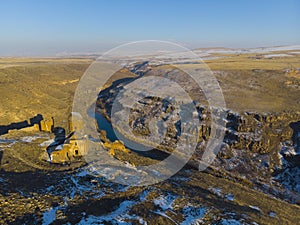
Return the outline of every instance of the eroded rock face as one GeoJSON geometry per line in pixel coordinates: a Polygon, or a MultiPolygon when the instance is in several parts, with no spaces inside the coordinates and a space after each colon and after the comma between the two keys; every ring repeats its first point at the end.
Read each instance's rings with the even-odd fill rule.
{"type": "MultiPolygon", "coordinates": [[[[300,164],[299,160],[300,132],[300,111],[287,111],[272,113],[241,112],[237,113],[228,109],[216,108],[212,108],[214,115],[226,114],[224,124],[225,135],[224,137],[222,147],[212,165],[219,170],[224,171],[240,176],[244,177],[250,181],[262,183],[272,186],[275,181],[285,185],[289,189],[299,193],[299,187],[297,187],[298,168],[300,164]],[[286,179],[290,180],[287,185],[286,179]],[[289,176],[285,175],[289,172],[289,176]]],[[[199,103],[200,101],[194,101],[196,111],[192,114],[199,119],[199,127],[194,130],[186,130],[185,124],[181,122],[178,109],[181,107],[165,99],[153,96],[149,96],[136,103],[131,111],[129,119],[129,126],[135,135],[145,137],[151,133],[150,124],[153,118],[162,122],[159,125],[165,128],[167,132],[162,138],[158,148],[164,150],[176,147],[182,133],[187,132],[196,136],[198,135],[198,142],[193,160],[199,160],[202,156],[212,131],[211,123],[212,119],[212,112],[207,106],[199,103]]],[[[110,120],[111,108],[117,94],[131,81],[127,80],[124,82],[118,82],[117,85],[113,85],[100,93],[97,103],[98,111],[102,112],[110,120]]],[[[183,79],[182,84],[189,90],[193,90],[183,79]]],[[[120,107],[128,107],[121,103],[120,107]]],[[[198,99],[196,93],[194,96],[198,99]]]]}
{"type": "Polygon", "coordinates": [[[300,152],[300,121],[296,122],[294,122],[290,123],[290,126],[293,130],[293,134],[292,138],[294,149],[295,147],[296,152],[300,152]]]}
{"type": "Polygon", "coordinates": [[[299,135],[298,128],[300,115],[299,112],[285,112],[269,114],[247,113],[240,115],[229,112],[227,119],[226,132],[223,149],[219,153],[217,159],[214,163],[214,166],[233,173],[241,175],[254,182],[266,183],[272,187],[274,181],[278,182],[286,188],[299,194],[300,192],[299,186],[300,176],[299,170],[300,160],[298,136],[299,135]]]}
{"type": "MultiPolygon", "coordinates": [[[[248,112],[240,114],[224,109],[216,109],[226,113],[225,130],[225,134],[224,143],[228,145],[230,149],[239,149],[248,150],[254,153],[262,154],[279,152],[280,148],[280,143],[287,141],[293,141],[294,146],[299,146],[299,133],[297,123],[300,117],[300,112],[287,112],[263,114],[248,112]]],[[[167,99],[162,99],[154,97],[148,97],[135,104],[135,108],[131,110],[129,125],[135,134],[140,135],[150,135],[149,124],[152,118],[160,118],[163,124],[168,130],[167,134],[168,144],[174,145],[179,137],[180,131],[185,126],[180,121],[179,112],[171,113],[176,109],[176,105],[172,105],[167,99]]],[[[207,107],[196,105],[200,126],[195,134],[198,134],[199,142],[208,141],[211,131],[211,113],[207,107]]],[[[107,112],[107,117],[109,117],[112,103],[120,88],[118,85],[117,89],[111,89],[101,96],[98,100],[98,107],[107,112]]],[[[296,147],[296,151],[299,151],[299,147],[296,147]]]]}

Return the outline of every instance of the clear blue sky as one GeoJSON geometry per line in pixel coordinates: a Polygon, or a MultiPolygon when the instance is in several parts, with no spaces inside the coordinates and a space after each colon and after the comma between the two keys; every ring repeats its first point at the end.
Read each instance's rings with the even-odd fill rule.
{"type": "Polygon", "coordinates": [[[173,1],[115,0],[72,0],[35,0],[2,0],[0,4],[0,55],[49,55],[61,52],[89,52],[106,50],[121,43],[146,39],[153,39],[174,41],[185,45],[191,48],[219,46],[230,47],[249,47],[300,44],[300,0],[204,0],[189,0],[173,1]]]}

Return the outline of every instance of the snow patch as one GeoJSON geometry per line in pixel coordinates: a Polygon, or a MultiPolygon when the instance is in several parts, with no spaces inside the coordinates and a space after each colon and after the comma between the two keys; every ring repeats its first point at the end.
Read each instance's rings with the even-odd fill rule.
{"type": "Polygon", "coordinates": [[[265,57],[263,58],[267,58],[280,57],[292,57],[292,55],[284,54],[268,54],[263,56],[265,57]]]}
{"type": "Polygon", "coordinates": [[[172,221],[172,222],[177,225],[179,224],[170,217],[164,213],[159,211],[150,211],[152,212],[166,218],[172,221]]]}
{"type": "Polygon", "coordinates": [[[173,209],[172,205],[174,201],[176,198],[177,197],[170,195],[166,195],[168,196],[160,196],[157,198],[153,200],[153,201],[155,205],[160,207],[161,209],[165,211],[169,209],[172,210],[173,210],[173,209]]]}
{"type": "MultiPolygon", "coordinates": [[[[274,177],[276,181],[279,181],[286,189],[287,190],[292,190],[298,193],[299,195],[300,191],[300,169],[299,167],[296,167],[292,168],[287,168],[282,172],[278,174],[278,175],[274,177]]],[[[285,160],[283,161],[285,162],[285,160]]],[[[287,163],[283,163],[285,164],[287,163]]]]}
{"type": "Polygon", "coordinates": [[[234,195],[229,193],[230,194],[228,194],[225,196],[227,200],[232,201],[234,201],[234,195]]]}
{"type": "Polygon", "coordinates": [[[40,144],[41,147],[44,147],[49,146],[53,141],[54,143],[54,139],[50,139],[50,140],[45,141],[40,144]]]}
{"type": "Polygon", "coordinates": [[[22,137],[21,140],[21,141],[29,143],[34,141],[39,138],[41,137],[37,136],[24,136],[26,137],[22,137]]]}
{"type": "Polygon", "coordinates": [[[213,193],[219,197],[223,196],[222,195],[222,190],[219,188],[209,188],[209,190],[213,192],[213,193]]]}
{"type": "Polygon", "coordinates": [[[5,144],[0,146],[0,147],[9,148],[13,146],[17,141],[17,140],[2,139],[0,139],[0,143],[4,143],[5,144]]]}
{"type": "Polygon", "coordinates": [[[270,211],[269,214],[270,217],[275,218],[276,217],[276,213],[272,211],[270,211]]]}
{"type": "Polygon", "coordinates": [[[204,54],[210,54],[214,53],[223,54],[249,54],[262,53],[266,53],[278,51],[295,51],[300,50],[300,45],[292,45],[290,46],[284,46],[266,47],[255,48],[241,49],[226,49],[219,48],[204,50],[195,50],[197,54],[201,53],[205,56],[204,54]]]}
{"type": "Polygon", "coordinates": [[[171,179],[175,181],[179,181],[186,182],[191,180],[192,179],[188,177],[184,177],[174,176],[169,179],[171,179]]]}
{"type": "Polygon", "coordinates": [[[120,204],[118,209],[106,215],[100,216],[95,216],[91,215],[86,218],[82,219],[78,224],[80,225],[91,224],[96,224],[100,223],[101,224],[105,222],[109,222],[113,224],[126,225],[133,224],[125,221],[128,220],[126,219],[135,220],[140,224],[147,224],[143,219],[137,216],[132,216],[128,214],[129,211],[136,202],[132,201],[125,201],[120,204]]]}
{"type": "Polygon", "coordinates": [[[6,139],[0,139],[0,143],[7,143],[16,142],[16,140],[6,139]]]}
{"type": "Polygon", "coordinates": [[[208,57],[200,58],[203,60],[213,60],[227,58],[223,56],[210,56],[212,57],[208,57]]]}
{"type": "Polygon", "coordinates": [[[88,175],[88,171],[87,170],[83,170],[79,172],[76,174],[78,177],[84,177],[88,175]]]}
{"type": "Polygon", "coordinates": [[[222,219],[221,222],[222,225],[242,225],[238,220],[232,219],[222,219]]]}
{"type": "Polygon", "coordinates": [[[190,205],[188,206],[187,206],[182,209],[182,213],[185,217],[185,219],[182,223],[181,221],[181,225],[185,225],[198,224],[202,222],[202,219],[206,212],[206,209],[203,207],[195,207],[190,205]]]}
{"type": "Polygon", "coordinates": [[[56,217],[56,213],[59,207],[53,207],[55,208],[51,208],[47,211],[43,213],[43,220],[42,225],[48,225],[55,221],[56,217]]]}
{"type": "Polygon", "coordinates": [[[255,206],[249,205],[250,208],[255,210],[260,211],[260,208],[257,206],[255,206]]]}

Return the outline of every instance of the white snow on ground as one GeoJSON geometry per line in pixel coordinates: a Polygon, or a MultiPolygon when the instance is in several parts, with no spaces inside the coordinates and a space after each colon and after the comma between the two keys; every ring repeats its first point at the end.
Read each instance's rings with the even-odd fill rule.
{"type": "Polygon", "coordinates": [[[9,148],[13,146],[17,141],[13,142],[6,146],[6,147],[10,147],[9,148]]]}
{"type": "Polygon", "coordinates": [[[0,143],[7,143],[16,142],[16,140],[10,139],[0,139],[0,143]]]}
{"type": "MultiPolygon", "coordinates": [[[[300,169],[299,167],[295,167],[293,168],[288,168],[283,171],[283,172],[278,174],[275,178],[275,180],[280,182],[287,190],[290,190],[300,193],[300,169]]],[[[288,163],[286,162],[282,163],[284,164],[284,165],[288,163]]],[[[284,158],[283,161],[285,161],[284,158]]]]}
{"type": "Polygon", "coordinates": [[[206,209],[203,207],[195,207],[190,205],[185,207],[182,210],[183,215],[185,216],[185,220],[179,224],[183,225],[187,225],[198,224],[202,222],[202,219],[206,212],[206,209]]]}
{"type": "Polygon", "coordinates": [[[265,57],[263,58],[267,58],[280,57],[292,57],[292,55],[286,54],[268,54],[263,56],[265,57]]]}
{"type": "Polygon", "coordinates": [[[269,211],[269,216],[273,218],[277,217],[276,216],[276,213],[272,211],[270,213],[269,211]]]}
{"type": "MultiPolygon", "coordinates": [[[[129,213],[131,209],[133,206],[141,201],[144,201],[147,197],[149,193],[149,189],[140,194],[140,197],[138,201],[128,200],[122,202],[118,207],[118,209],[104,215],[98,216],[93,215],[85,216],[84,214],[81,220],[78,224],[83,224],[81,225],[90,224],[105,224],[105,222],[121,225],[138,224],[142,224],[147,225],[147,222],[146,222],[140,217],[136,215],[130,215],[129,213]],[[131,220],[128,223],[127,220],[131,220]]],[[[49,224],[54,221],[55,217],[56,210],[52,209],[47,212],[44,213],[43,225],[49,224]]],[[[80,186],[79,181],[72,181],[78,185],[75,186],[80,186]]],[[[48,188],[51,192],[52,186],[48,188]]],[[[79,189],[84,189],[84,187],[80,187],[79,189]]],[[[88,187],[86,187],[87,189],[88,191],[88,187]]],[[[76,179],[76,175],[75,178],[73,179],[76,179]]],[[[79,178],[78,175],[77,178],[79,178]]],[[[68,189],[70,189],[69,186],[68,189]]]]}
{"type": "Polygon", "coordinates": [[[220,197],[222,196],[222,190],[219,188],[211,188],[210,186],[209,190],[213,192],[215,194],[220,197]]]}
{"type": "Polygon", "coordinates": [[[158,59],[187,59],[193,57],[195,57],[194,54],[195,53],[200,57],[210,56],[210,54],[206,52],[196,50],[192,52],[186,51],[181,52],[177,52],[166,54],[162,54],[155,57],[158,59]]]}
{"type": "Polygon", "coordinates": [[[212,56],[208,57],[201,57],[201,60],[213,60],[225,58],[224,56],[212,56]]]}
{"type": "Polygon", "coordinates": [[[232,219],[222,219],[221,222],[222,225],[242,225],[238,220],[232,219]]]}
{"type": "Polygon", "coordinates": [[[37,139],[41,137],[38,136],[25,136],[21,138],[21,141],[25,142],[29,142],[27,143],[35,141],[37,139]]]}
{"type": "Polygon", "coordinates": [[[288,46],[278,46],[272,47],[258,48],[256,49],[261,49],[265,51],[287,51],[300,50],[300,45],[292,45],[288,46]]]}
{"type": "Polygon", "coordinates": [[[40,144],[41,147],[45,147],[49,145],[53,142],[54,142],[54,139],[50,139],[50,140],[45,141],[40,144]]]}
{"type": "Polygon", "coordinates": [[[155,199],[153,201],[154,205],[159,207],[161,209],[159,209],[155,211],[150,211],[152,212],[159,215],[164,217],[170,220],[175,224],[179,224],[175,221],[164,212],[169,210],[174,213],[173,210],[173,204],[177,197],[173,195],[169,194],[166,195],[161,195],[155,199]]]}
{"type": "Polygon", "coordinates": [[[87,216],[89,217],[83,219],[78,223],[79,225],[92,224],[101,224],[107,221],[114,223],[112,224],[125,225],[130,224],[132,223],[126,222],[126,219],[136,220],[140,224],[147,224],[143,219],[137,216],[133,216],[129,215],[128,214],[129,211],[136,202],[134,201],[125,201],[120,204],[119,208],[112,212],[106,215],[100,216],[87,216]]]}
{"type": "MultiPolygon", "coordinates": [[[[101,182],[101,180],[94,180],[96,181],[95,183],[93,178],[93,180],[87,179],[81,179],[85,177],[82,175],[86,172],[82,171],[80,171],[80,172],[66,176],[65,175],[65,179],[61,179],[60,182],[55,185],[51,185],[46,188],[45,189],[45,193],[51,194],[54,195],[64,196],[70,199],[72,199],[77,195],[91,196],[94,198],[99,198],[105,195],[105,189],[108,185],[108,183],[106,187],[104,183],[102,188],[99,189],[97,185],[93,184],[96,183],[101,182]]],[[[115,187],[114,188],[119,191],[120,190],[115,187]]]]}
{"type": "Polygon", "coordinates": [[[157,198],[153,200],[153,201],[155,205],[160,207],[161,209],[165,211],[169,209],[172,210],[173,210],[173,209],[172,205],[174,201],[176,198],[177,197],[170,195],[166,195],[168,196],[160,196],[157,198]]]}
{"type": "Polygon", "coordinates": [[[172,221],[172,222],[177,225],[179,224],[175,221],[173,219],[163,212],[159,211],[150,211],[156,214],[166,218],[172,221]]]}
{"type": "Polygon", "coordinates": [[[250,49],[252,52],[257,53],[264,53],[278,51],[287,51],[300,50],[300,45],[294,45],[290,46],[284,46],[268,47],[256,48],[250,49]]]}
{"type": "Polygon", "coordinates": [[[3,145],[0,145],[0,147],[7,148],[9,148],[13,146],[17,141],[18,140],[12,140],[4,139],[0,139],[0,143],[3,143],[3,145]]]}
{"type": "Polygon", "coordinates": [[[54,207],[56,208],[51,208],[47,211],[43,213],[43,220],[42,225],[48,225],[55,221],[56,217],[56,211],[57,211],[59,207],[54,207]]]}
{"type": "Polygon", "coordinates": [[[84,177],[88,175],[88,171],[86,170],[82,170],[80,171],[75,175],[79,177],[84,177]]]}
{"type": "Polygon", "coordinates": [[[255,206],[249,205],[250,208],[255,210],[260,211],[260,208],[257,206],[255,206]]]}
{"type": "Polygon", "coordinates": [[[232,201],[234,201],[234,195],[229,193],[230,194],[228,194],[225,196],[227,200],[232,201]]]}
{"type": "Polygon", "coordinates": [[[205,52],[210,53],[226,54],[241,54],[250,53],[250,51],[249,53],[250,49],[208,49],[210,50],[205,50],[205,52]]]}
{"type": "Polygon", "coordinates": [[[189,181],[192,179],[188,177],[172,176],[174,177],[169,178],[175,181],[185,181],[183,182],[189,181]]]}
{"type": "Polygon", "coordinates": [[[204,55],[206,53],[210,54],[214,53],[225,54],[248,54],[263,53],[267,53],[277,51],[287,51],[300,50],[300,45],[293,45],[291,46],[285,46],[267,47],[256,48],[240,49],[226,49],[220,48],[212,49],[196,50],[194,51],[198,54],[200,54],[200,53],[204,55]]]}
{"type": "MultiPolygon", "coordinates": [[[[256,54],[260,53],[261,54],[265,54],[274,52],[279,51],[293,51],[300,50],[300,45],[294,45],[292,46],[283,46],[271,47],[249,48],[242,49],[236,48],[237,49],[223,48],[200,49],[192,50],[192,53],[188,51],[183,51],[168,53],[154,54],[153,56],[156,60],[160,60],[165,63],[197,63],[197,59],[192,57],[198,57],[203,60],[212,60],[222,58],[225,56],[214,56],[211,54],[256,54]],[[178,62],[174,62],[175,59],[178,62]]],[[[264,56],[267,58],[276,57],[288,57],[293,55],[283,54],[272,54],[264,56]]],[[[141,55],[137,58],[143,58],[141,55]]],[[[292,52],[296,55],[297,53],[292,52]]]]}
{"type": "Polygon", "coordinates": [[[279,153],[280,158],[284,159],[283,158],[283,157],[281,156],[286,155],[292,156],[297,154],[297,152],[296,152],[294,147],[282,144],[282,146],[279,153]]]}
{"type": "MultiPolygon", "coordinates": [[[[280,46],[268,47],[246,48],[242,49],[236,48],[221,48],[215,47],[217,48],[203,49],[194,49],[193,52],[200,55],[200,57],[206,56],[207,54],[214,53],[228,54],[259,53],[264,53],[278,51],[295,51],[300,50],[300,45],[291,45],[287,46],[280,46]]],[[[179,54],[179,56],[183,56],[186,54],[184,53],[176,52],[169,50],[171,51],[158,51],[152,54],[151,56],[158,56],[162,55],[165,59],[168,55],[169,57],[170,58],[177,58],[179,54]]],[[[57,55],[60,56],[96,56],[100,56],[104,54],[101,52],[84,52],[68,53],[64,52],[57,55]]],[[[142,54],[138,54],[134,57],[140,59],[147,56],[140,55],[142,54]]],[[[115,57],[112,55],[110,55],[111,58],[115,57]]]]}
{"type": "Polygon", "coordinates": [[[96,195],[93,197],[97,197],[99,198],[105,195],[105,193],[101,188],[100,190],[93,185],[92,185],[91,181],[89,182],[83,182],[83,183],[75,177],[71,176],[70,179],[70,180],[72,183],[71,187],[70,185],[68,192],[69,191],[71,199],[73,199],[77,193],[77,195],[79,195],[84,196],[86,192],[87,193],[96,195]]]}

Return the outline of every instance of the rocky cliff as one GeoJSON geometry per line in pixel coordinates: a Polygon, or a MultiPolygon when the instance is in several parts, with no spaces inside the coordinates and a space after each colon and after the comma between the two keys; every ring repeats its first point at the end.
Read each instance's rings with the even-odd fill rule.
{"type": "MultiPolygon", "coordinates": [[[[226,116],[223,120],[225,134],[221,150],[211,166],[216,170],[222,173],[243,179],[255,184],[269,193],[280,195],[279,192],[282,194],[282,198],[288,198],[292,201],[300,202],[299,198],[300,188],[299,184],[300,178],[299,168],[300,162],[300,151],[299,147],[300,127],[300,111],[295,111],[265,112],[267,113],[243,111],[245,112],[235,112],[229,109],[224,109],[216,108],[214,113],[218,115],[222,113],[226,116]],[[287,194],[284,190],[290,190],[287,194]],[[280,189],[283,187],[287,189],[280,189]]],[[[185,129],[185,125],[181,123],[180,116],[180,112],[176,111],[177,105],[167,98],[161,98],[153,96],[148,96],[136,103],[131,111],[128,123],[134,134],[140,137],[146,137],[151,133],[149,127],[153,118],[158,121],[161,121],[161,126],[167,129],[166,135],[161,137],[161,141],[157,148],[171,152],[176,145],[185,129]]],[[[200,122],[199,127],[191,132],[198,135],[198,142],[195,153],[192,159],[196,161],[200,159],[210,137],[211,129],[212,112],[210,108],[199,103],[199,101],[193,101],[198,112],[192,112],[198,117],[200,122]]],[[[117,101],[116,96],[121,93],[125,85],[136,79],[132,78],[133,79],[113,85],[100,93],[97,103],[98,110],[104,113],[110,121],[110,117],[112,104],[117,101]]],[[[147,71],[144,75],[140,70],[138,76],[154,75],[147,66],[147,71]]],[[[124,124],[120,123],[118,125],[121,131],[124,124]]],[[[121,108],[126,106],[119,102],[121,108]]],[[[186,89],[193,90],[193,88],[187,87],[186,89]]],[[[127,98],[131,96],[122,96],[127,98]]]]}

